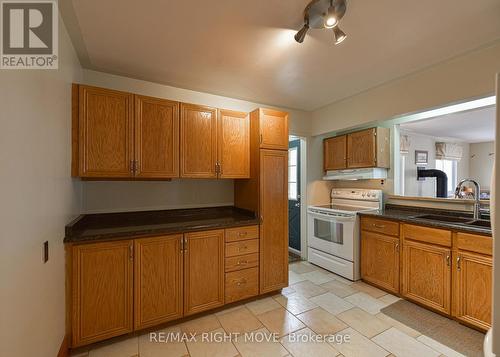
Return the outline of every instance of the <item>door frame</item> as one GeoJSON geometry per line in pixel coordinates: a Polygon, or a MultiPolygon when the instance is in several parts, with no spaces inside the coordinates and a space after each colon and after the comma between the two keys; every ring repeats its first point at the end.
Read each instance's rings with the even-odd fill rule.
{"type": "Polygon", "coordinates": [[[292,248],[288,247],[289,251],[295,254],[299,254],[303,260],[307,260],[307,137],[303,136],[290,134],[288,138],[298,139],[300,142],[300,188],[301,193],[300,204],[300,233],[301,251],[299,252],[292,248]]]}

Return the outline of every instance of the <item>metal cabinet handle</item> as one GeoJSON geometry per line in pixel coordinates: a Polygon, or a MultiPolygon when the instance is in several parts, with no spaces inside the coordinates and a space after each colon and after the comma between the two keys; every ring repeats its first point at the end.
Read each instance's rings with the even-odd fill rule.
{"type": "Polygon", "coordinates": [[[461,269],[461,258],[459,255],[457,258],[457,270],[460,271],[461,269]]]}
{"type": "Polygon", "coordinates": [[[185,236],[183,245],[184,249],[184,253],[187,253],[188,249],[188,240],[185,236]]]}
{"type": "Polygon", "coordinates": [[[448,266],[452,265],[451,264],[450,257],[450,255],[447,255],[446,258],[447,267],[448,266]]]}
{"type": "Polygon", "coordinates": [[[375,224],[373,224],[373,227],[381,229],[385,228],[385,225],[375,224]]]}
{"type": "Polygon", "coordinates": [[[247,235],[247,232],[245,231],[243,232],[239,232],[239,234],[237,234],[241,237],[243,237],[247,235]]]}
{"type": "Polygon", "coordinates": [[[133,260],[134,256],[133,248],[133,244],[131,243],[129,246],[129,259],[132,260],[133,260]]]}
{"type": "Polygon", "coordinates": [[[246,284],[247,280],[246,282],[246,279],[242,279],[238,280],[234,280],[234,283],[235,281],[237,286],[242,286],[240,285],[246,284]]]}
{"type": "Polygon", "coordinates": [[[236,265],[238,266],[243,265],[248,263],[248,261],[246,260],[242,260],[241,262],[239,259],[236,265]]]}
{"type": "Polygon", "coordinates": [[[399,243],[396,243],[395,246],[396,251],[399,251],[399,243]]]}

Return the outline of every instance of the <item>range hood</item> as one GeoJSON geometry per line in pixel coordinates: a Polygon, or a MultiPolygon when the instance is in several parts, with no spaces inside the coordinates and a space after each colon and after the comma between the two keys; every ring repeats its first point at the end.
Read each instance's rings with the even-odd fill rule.
{"type": "Polygon", "coordinates": [[[369,168],[365,169],[353,169],[341,170],[327,171],[325,177],[324,175],[323,180],[354,180],[377,179],[386,179],[388,170],[384,168],[369,168]]]}

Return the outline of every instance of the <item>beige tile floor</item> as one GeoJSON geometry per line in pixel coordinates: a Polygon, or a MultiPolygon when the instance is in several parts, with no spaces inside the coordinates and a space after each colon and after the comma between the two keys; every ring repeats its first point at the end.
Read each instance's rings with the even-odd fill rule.
{"type": "Polygon", "coordinates": [[[453,357],[462,355],[446,346],[381,313],[381,309],[399,299],[362,282],[351,282],[306,262],[295,262],[290,265],[290,287],[283,289],[280,295],[264,298],[173,326],[158,332],[196,334],[196,338],[183,342],[151,342],[149,333],[94,348],[89,351],[73,355],[80,357],[125,357],[212,356],[229,357],[315,356],[378,357],[391,356],[410,357],[442,356],[453,357]],[[333,335],[349,338],[349,342],[310,340],[316,336],[333,335]],[[261,337],[260,341],[241,338],[247,332],[261,337]],[[207,341],[201,336],[207,332],[218,341],[207,341]],[[261,336],[276,337],[267,339],[261,336]]]}

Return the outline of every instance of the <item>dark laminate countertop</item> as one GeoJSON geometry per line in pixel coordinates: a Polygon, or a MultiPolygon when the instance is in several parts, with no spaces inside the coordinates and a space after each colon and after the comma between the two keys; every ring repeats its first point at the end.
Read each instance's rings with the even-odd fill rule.
{"type": "Polygon", "coordinates": [[[427,214],[437,214],[443,216],[451,216],[468,217],[472,220],[472,214],[469,212],[444,210],[427,208],[416,207],[397,205],[393,205],[387,204],[383,210],[362,212],[357,213],[362,216],[377,216],[381,218],[415,224],[438,228],[442,228],[469,233],[487,235],[492,236],[492,230],[488,228],[473,226],[457,223],[445,222],[426,219],[416,218],[415,216],[427,214]]]}
{"type": "Polygon", "coordinates": [[[259,224],[255,213],[230,206],[222,207],[149,211],[114,213],[94,214],[82,215],[66,226],[64,243],[74,243],[104,240],[112,240],[127,239],[135,237],[188,232],[241,226],[259,224]]]}

